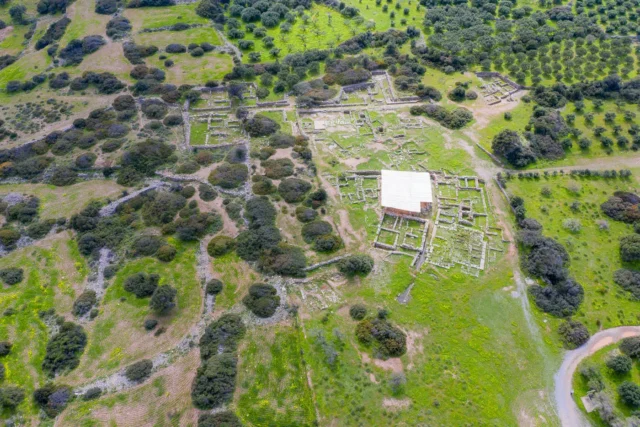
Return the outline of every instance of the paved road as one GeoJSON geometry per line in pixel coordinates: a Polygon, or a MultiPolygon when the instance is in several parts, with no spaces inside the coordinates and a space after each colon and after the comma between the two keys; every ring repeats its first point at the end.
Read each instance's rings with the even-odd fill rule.
{"type": "Polygon", "coordinates": [[[577,349],[566,352],[561,367],[554,376],[555,390],[555,398],[559,416],[562,426],[568,427],[589,426],[590,424],[579,409],[571,396],[573,374],[582,360],[605,346],[612,344],[624,338],[634,336],[640,335],[640,326],[623,326],[605,330],[597,333],[591,337],[587,343],[577,349]]]}

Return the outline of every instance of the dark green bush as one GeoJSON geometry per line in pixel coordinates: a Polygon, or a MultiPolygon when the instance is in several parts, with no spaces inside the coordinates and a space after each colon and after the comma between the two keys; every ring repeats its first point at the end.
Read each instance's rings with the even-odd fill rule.
{"type": "Polygon", "coordinates": [[[232,400],[235,388],[235,383],[237,371],[237,360],[234,354],[227,353],[223,353],[214,356],[204,361],[202,365],[198,368],[191,390],[192,400],[195,407],[203,410],[212,409],[228,403],[232,400]]]}
{"type": "Polygon", "coordinates": [[[359,341],[367,345],[373,344],[375,351],[374,356],[386,359],[389,357],[401,357],[406,351],[406,335],[399,329],[392,325],[385,319],[376,318],[374,319],[367,319],[360,322],[356,328],[356,335],[359,341]]]}
{"type": "Polygon", "coordinates": [[[231,189],[239,187],[247,180],[248,174],[248,170],[245,164],[234,164],[224,163],[215,168],[209,176],[209,182],[213,185],[217,185],[226,189],[231,189]]]}
{"type": "Polygon", "coordinates": [[[102,394],[102,389],[99,387],[92,387],[85,392],[82,397],[84,401],[94,400],[95,399],[99,398],[102,394]]]}
{"type": "Polygon", "coordinates": [[[145,330],[149,331],[154,329],[157,326],[158,322],[156,319],[146,319],[144,322],[144,326],[145,330]]]}
{"type": "Polygon", "coordinates": [[[135,382],[141,382],[148,378],[151,374],[153,367],[153,361],[145,359],[128,366],[125,370],[125,377],[129,380],[135,382]]]}
{"type": "Polygon", "coordinates": [[[206,360],[219,353],[219,352],[232,353],[236,351],[240,340],[246,334],[246,329],[240,316],[236,314],[232,314],[228,313],[223,315],[217,320],[210,323],[206,328],[204,333],[199,342],[200,349],[200,353],[202,360],[206,360]]]}
{"type": "Polygon", "coordinates": [[[11,342],[7,341],[3,341],[1,342],[0,343],[0,357],[2,357],[7,356],[10,352],[13,345],[11,342]]]}
{"type": "Polygon", "coordinates": [[[219,257],[224,255],[235,249],[236,244],[235,239],[227,236],[219,235],[211,239],[207,247],[208,254],[213,257],[219,257]]]}
{"type": "Polygon", "coordinates": [[[64,322],[61,327],[59,332],[50,339],[46,347],[46,354],[42,366],[43,371],[52,377],[60,373],[76,368],[87,343],[87,335],[82,327],[71,322],[64,322]]]}
{"type": "Polygon", "coordinates": [[[49,417],[54,418],[62,412],[73,398],[73,392],[70,386],[64,385],[56,385],[49,383],[44,386],[34,391],[33,395],[34,401],[49,417]]]}
{"type": "Polygon", "coordinates": [[[265,284],[254,284],[249,288],[249,292],[243,299],[243,304],[258,317],[265,318],[271,317],[275,312],[280,304],[280,298],[277,294],[276,290],[273,286],[265,284]]]}
{"type": "Polygon", "coordinates": [[[214,414],[201,414],[198,419],[198,427],[241,427],[244,425],[242,423],[234,413],[230,411],[224,411],[222,412],[218,412],[214,414]]]}
{"type": "Polygon", "coordinates": [[[373,269],[374,263],[373,259],[369,256],[364,254],[357,254],[355,255],[351,255],[338,261],[337,266],[338,270],[342,273],[348,276],[361,275],[366,275],[373,269]]]}
{"type": "Polygon", "coordinates": [[[164,262],[168,262],[172,261],[175,257],[177,253],[177,251],[173,246],[165,244],[159,248],[156,254],[156,256],[160,261],[164,262]]]}
{"type": "Polygon", "coordinates": [[[286,178],[281,181],[278,187],[278,190],[280,194],[287,203],[295,203],[300,202],[304,199],[306,194],[312,187],[310,183],[306,181],[296,178],[286,178]]]}
{"type": "Polygon", "coordinates": [[[332,225],[325,221],[317,220],[312,222],[306,223],[302,228],[302,235],[306,243],[314,243],[319,236],[327,235],[333,232],[332,225]]]}
{"type": "Polygon", "coordinates": [[[198,190],[200,199],[204,201],[211,201],[215,200],[216,197],[217,199],[218,193],[211,186],[204,184],[200,184],[198,190]]]}
{"type": "Polygon", "coordinates": [[[97,300],[96,292],[92,290],[85,290],[74,302],[72,312],[75,316],[82,316],[90,311],[92,307],[96,304],[97,300]]]}
{"type": "Polygon", "coordinates": [[[265,116],[260,114],[256,114],[253,118],[246,120],[243,124],[244,130],[252,137],[259,137],[272,135],[280,129],[280,125],[271,119],[265,116]]]}
{"type": "Polygon", "coordinates": [[[137,298],[142,298],[152,296],[157,287],[160,277],[156,274],[148,274],[141,272],[127,277],[124,282],[124,287],[125,291],[133,293],[137,298]]]}
{"type": "Polygon", "coordinates": [[[150,304],[150,309],[159,314],[164,314],[168,312],[176,306],[176,302],[177,292],[174,288],[168,285],[161,285],[156,288],[151,297],[150,304]]]}
{"type": "Polygon", "coordinates": [[[349,313],[353,320],[361,320],[365,318],[367,313],[367,307],[362,304],[355,304],[350,307],[349,313]]]}
{"type": "Polygon", "coordinates": [[[207,283],[206,288],[206,293],[209,295],[215,295],[219,294],[222,290],[223,288],[223,284],[220,280],[216,279],[212,279],[207,283]]]}
{"type": "Polygon", "coordinates": [[[158,250],[165,244],[164,240],[160,237],[152,235],[145,235],[139,237],[132,243],[131,250],[131,256],[136,257],[143,256],[151,256],[155,255],[158,250]]]}
{"type": "Polygon", "coordinates": [[[294,171],[294,164],[290,159],[286,158],[281,158],[279,159],[274,159],[266,160],[261,162],[262,167],[265,169],[265,174],[268,178],[275,179],[281,179],[293,175],[294,171]]]}
{"type": "Polygon", "coordinates": [[[281,244],[271,249],[265,250],[259,258],[258,267],[261,271],[267,274],[275,274],[294,277],[305,277],[306,258],[302,249],[298,247],[290,245],[281,244]]]}
{"type": "Polygon", "coordinates": [[[5,284],[10,285],[14,285],[19,283],[23,280],[24,272],[22,268],[13,267],[9,267],[0,270],[0,278],[5,284]]]}
{"type": "Polygon", "coordinates": [[[9,408],[13,409],[20,405],[24,400],[25,396],[25,392],[22,388],[15,386],[4,386],[0,388],[0,407],[5,408],[9,408]]]}

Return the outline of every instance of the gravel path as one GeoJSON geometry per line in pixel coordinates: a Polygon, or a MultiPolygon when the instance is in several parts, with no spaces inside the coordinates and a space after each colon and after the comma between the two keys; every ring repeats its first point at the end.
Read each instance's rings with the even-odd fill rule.
{"type": "Polygon", "coordinates": [[[572,377],[580,362],[600,349],[606,346],[617,342],[624,338],[634,336],[640,335],[640,326],[622,326],[601,331],[592,336],[586,344],[574,350],[569,351],[565,353],[561,367],[554,376],[555,390],[554,392],[556,404],[562,426],[568,427],[589,426],[590,424],[579,409],[571,395],[572,389],[572,377]]]}

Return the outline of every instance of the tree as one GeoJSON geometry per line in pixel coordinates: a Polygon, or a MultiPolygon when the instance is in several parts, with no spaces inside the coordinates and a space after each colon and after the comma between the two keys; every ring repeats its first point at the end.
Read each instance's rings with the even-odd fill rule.
{"type": "Polygon", "coordinates": [[[579,347],[588,341],[590,336],[588,330],[585,325],[578,321],[567,320],[558,327],[558,332],[567,348],[571,349],[579,347]]]}
{"type": "Polygon", "coordinates": [[[9,13],[14,23],[20,25],[25,23],[24,13],[25,15],[27,8],[23,5],[14,5],[9,9],[9,13]]]}
{"type": "Polygon", "coordinates": [[[10,352],[13,345],[11,342],[7,341],[3,341],[1,342],[0,343],[0,357],[2,357],[7,356],[10,352]]]}
{"type": "Polygon", "coordinates": [[[236,245],[235,239],[222,235],[213,237],[207,247],[208,254],[212,257],[220,257],[234,250],[236,245]]]}
{"type": "Polygon", "coordinates": [[[524,146],[518,133],[511,130],[504,130],[495,136],[492,142],[492,150],[496,155],[504,157],[509,163],[516,167],[523,167],[536,161],[536,156],[529,147],[524,146]]]}
{"type": "Polygon", "coordinates": [[[640,358],[640,336],[635,337],[631,337],[625,338],[620,342],[619,347],[622,353],[626,354],[632,358],[640,358]]]}
{"type": "Polygon", "coordinates": [[[141,298],[152,296],[158,285],[161,276],[154,274],[148,274],[141,272],[127,277],[124,283],[124,287],[125,291],[133,293],[136,297],[141,298]]]}
{"type": "Polygon", "coordinates": [[[618,386],[618,393],[622,401],[627,405],[634,408],[640,407],[640,386],[631,382],[627,381],[618,386]]]}
{"type": "Polygon", "coordinates": [[[619,354],[621,355],[616,355],[611,357],[606,360],[606,366],[610,369],[617,374],[625,374],[631,371],[632,367],[632,361],[630,357],[624,354],[619,354]]]}
{"type": "Polygon", "coordinates": [[[153,361],[146,359],[144,359],[133,364],[127,367],[125,371],[125,375],[127,379],[133,382],[141,382],[150,376],[153,368],[153,361]]]}
{"type": "Polygon", "coordinates": [[[249,292],[243,299],[243,304],[257,316],[263,318],[272,317],[280,303],[280,298],[277,294],[276,290],[273,286],[265,284],[254,284],[249,288],[249,292]]]}
{"type": "Polygon", "coordinates": [[[159,314],[163,314],[168,312],[176,306],[176,302],[177,290],[172,287],[168,285],[161,285],[156,288],[151,298],[150,303],[150,308],[155,312],[159,314]]]}
{"type": "Polygon", "coordinates": [[[0,388],[0,406],[6,408],[15,408],[22,403],[25,397],[25,393],[23,389],[19,387],[13,386],[5,386],[0,388]]]}
{"type": "Polygon", "coordinates": [[[367,313],[367,307],[362,304],[355,304],[350,307],[349,313],[353,320],[361,320],[365,318],[367,313]]]}
{"type": "Polygon", "coordinates": [[[87,336],[84,330],[81,326],[71,322],[64,322],[60,328],[59,332],[51,338],[46,347],[46,354],[42,364],[43,371],[52,377],[59,373],[76,368],[78,366],[80,357],[83,352],[87,342],[87,336]]]}
{"type": "Polygon", "coordinates": [[[628,262],[632,262],[640,260],[640,235],[636,234],[625,236],[620,239],[620,254],[623,261],[628,262]]]}
{"type": "Polygon", "coordinates": [[[373,269],[374,263],[373,259],[369,256],[365,254],[358,254],[354,255],[351,255],[338,261],[337,266],[338,270],[342,273],[348,276],[363,275],[367,275],[373,269]]]}

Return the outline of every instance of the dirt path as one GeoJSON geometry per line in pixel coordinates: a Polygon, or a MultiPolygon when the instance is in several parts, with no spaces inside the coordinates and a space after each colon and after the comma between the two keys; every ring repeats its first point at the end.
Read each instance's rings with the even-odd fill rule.
{"type": "Polygon", "coordinates": [[[545,171],[550,172],[563,170],[564,171],[583,169],[587,168],[593,170],[603,170],[612,169],[618,170],[622,168],[637,168],[640,164],[640,156],[635,156],[631,157],[625,156],[613,156],[611,157],[591,159],[585,158],[577,160],[576,165],[568,166],[533,169],[521,170],[511,170],[511,172],[537,172],[541,173],[545,171]]]}
{"type": "Polygon", "coordinates": [[[577,349],[566,352],[561,367],[554,376],[555,390],[555,399],[561,423],[565,427],[588,426],[590,425],[576,404],[571,395],[572,389],[572,377],[580,362],[600,349],[606,346],[617,342],[623,338],[640,335],[640,326],[624,326],[601,331],[592,336],[587,343],[577,349]]]}

